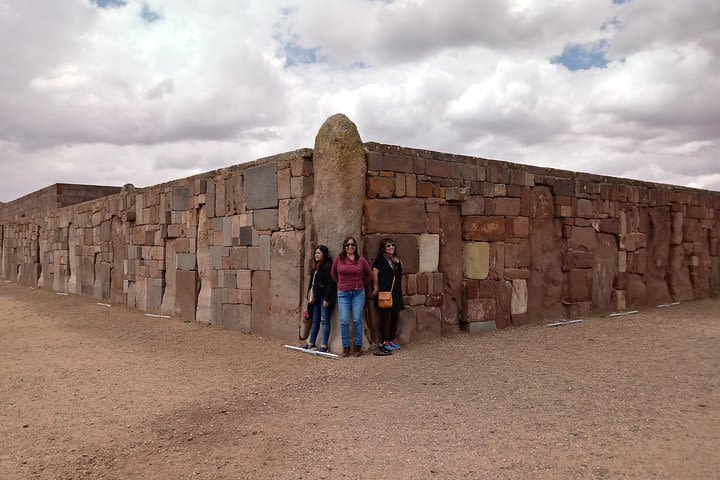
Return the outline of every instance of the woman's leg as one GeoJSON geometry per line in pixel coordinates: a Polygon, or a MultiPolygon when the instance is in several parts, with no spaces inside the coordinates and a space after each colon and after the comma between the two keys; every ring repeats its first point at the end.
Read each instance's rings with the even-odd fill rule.
{"type": "Polygon", "coordinates": [[[341,333],[341,339],[343,348],[346,348],[350,346],[349,318],[351,313],[352,301],[352,291],[338,291],[338,308],[341,333]]]}
{"type": "Polygon", "coordinates": [[[398,338],[399,314],[400,311],[395,309],[390,309],[390,314],[388,336],[388,341],[394,340],[398,338]]]}
{"type": "Polygon", "coordinates": [[[322,305],[324,299],[320,299],[321,311],[321,315],[320,315],[323,334],[322,346],[327,346],[329,342],[329,338],[331,330],[331,325],[329,319],[330,313],[326,307],[322,305]]]}
{"type": "Polygon", "coordinates": [[[387,342],[392,340],[391,333],[392,335],[391,324],[391,309],[379,309],[380,329],[381,338],[380,339],[381,343],[387,342]]]}
{"type": "Polygon", "coordinates": [[[316,341],[318,333],[320,329],[321,315],[321,307],[322,299],[316,299],[313,305],[312,312],[312,324],[310,334],[308,338],[308,343],[312,345],[316,345],[316,341]]]}
{"type": "Polygon", "coordinates": [[[352,302],[352,307],[355,347],[362,347],[363,327],[363,315],[365,300],[365,293],[364,289],[353,291],[352,302]]]}

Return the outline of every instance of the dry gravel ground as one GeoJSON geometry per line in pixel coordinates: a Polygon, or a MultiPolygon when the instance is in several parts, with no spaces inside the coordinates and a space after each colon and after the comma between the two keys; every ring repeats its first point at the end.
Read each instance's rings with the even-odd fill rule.
{"type": "Polygon", "coordinates": [[[453,338],[412,345],[391,356],[331,360],[286,350],[277,342],[180,321],[145,317],[139,310],[100,306],[93,300],[0,282],[0,479],[141,478],[173,479],[316,478],[526,479],[603,478],[717,479],[720,469],[720,299],[699,301],[664,309],[650,309],[629,317],[586,319],[583,323],[555,328],[529,327],[453,338]]]}

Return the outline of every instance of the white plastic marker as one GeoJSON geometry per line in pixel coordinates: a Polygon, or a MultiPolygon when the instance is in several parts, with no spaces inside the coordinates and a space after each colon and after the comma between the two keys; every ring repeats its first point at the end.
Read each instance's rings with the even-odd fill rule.
{"type": "Polygon", "coordinates": [[[162,315],[152,314],[146,313],[145,316],[147,316],[157,318],[171,318],[170,316],[166,315],[162,315]]]}
{"type": "Polygon", "coordinates": [[[304,349],[304,348],[291,345],[284,345],[284,347],[293,350],[318,356],[321,356],[329,358],[338,358],[337,354],[326,352],[321,352],[314,350],[308,349],[304,349]]]}
{"type": "Polygon", "coordinates": [[[576,319],[578,320],[559,321],[554,323],[548,324],[547,323],[547,327],[553,327],[578,323],[583,322],[583,320],[581,319],[576,319]]]}
{"type": "Polygon", "coordinates": [[[614,313],[609,314],[608,317],[614,317],[628,315],[638,313],[638,310],[632,310],[630,311],[629,311],[614,313]]]}
{"type": "Polygon", "coordinates": [[[68,294],[69,293],[56,292],[57,295],[67,296],[68,294]]]}
{"type": "Polygon", "coordinates": [[[656,308],[664,308],[672,306],[678,305],[681,303],[679,302],[672,302],[674,303],[669,303],[657,305],[656,308]]]}
{"type": "Polygon", "coordinates": [[[109,307],[111,307],[111,304],[103,303],[99,303],[98,301],[97,305],[109,307]]]}

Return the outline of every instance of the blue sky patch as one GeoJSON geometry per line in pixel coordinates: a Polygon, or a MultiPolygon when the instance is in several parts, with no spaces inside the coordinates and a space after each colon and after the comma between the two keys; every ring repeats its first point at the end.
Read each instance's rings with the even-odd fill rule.
{"type": "Polygon", "coordinates": [[[606,40],[602,40],[597,42],[589,44],[572,44],[565,46],[561,55],[551,58],[550,62],[554,64],[562,64],[571,71],[584,70],[595,68],[605,68],[608,63],[606,56],[608,44],[606,40]]]}
{"type": "Polygon", "coordinates": [[[150,23],[160,20],[160,15],[156,12],[152,11],[147,4],[143,4],[143,8],[141,12],[141,16],[145,22],[150,23]]]}
{"type": "Polygon", "coordinates": [[[90,5],[95,5],[101,8],[119,8],[125,6],[127,3],[123,0],[89,0],[90,5]]]}
{"type": "Polygon", "coordinates": [[[303,64],[312,64],[318,62],[317,49],[308,49],[292,42],[284,43],[284,50],[286,61],[286,66],[290,67],[303,64]]]}
{"type": "Polygon", "coordinates": [[[614,4],[619,5],[624,3],[628,3],[631,1],[629,0],[612,0],[614,4]]]}

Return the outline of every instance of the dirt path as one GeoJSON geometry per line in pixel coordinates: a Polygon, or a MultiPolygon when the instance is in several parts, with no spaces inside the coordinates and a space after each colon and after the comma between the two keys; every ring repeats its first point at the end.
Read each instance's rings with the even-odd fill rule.
{"type": "Polygon", "coordinates": [[[97,305],[95,301],[0,282],[0,479],[140,478],[175,479],[306,478],[481,478],[496,479],[617,478],[720,479],[720,299],[650,310],[628,317],[586,319],[583,323],[555,328],[529,327],[413,345],[392,356],[327,360],[283,349],[279,343],[232,332],[171,320],[145,317],[140,311],[97,305]]]}

